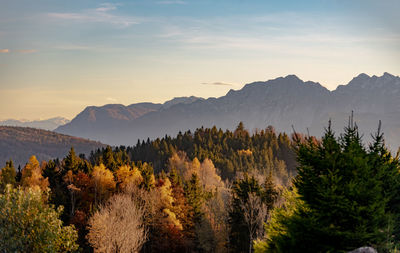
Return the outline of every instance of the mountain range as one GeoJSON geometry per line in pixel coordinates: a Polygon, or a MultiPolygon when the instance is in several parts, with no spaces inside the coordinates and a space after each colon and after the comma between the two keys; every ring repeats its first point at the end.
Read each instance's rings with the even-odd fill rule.
{"type": "Polygon", "coordinates": [[[163,104],[145,103],[134,104],[127,106],[116,104],[110,104],[99,107],[91,106],[86,108],[68,123],[57,128],[56,132],[87,138],[114,145],[135,145],[138,139],[156,138],[166,135],[176,135],[179,131],[192,130],[202,126],[207,127],[216,126],[223,129],[233,129],[241,121],[245,124],[246,128],[250,130],[265,128],[270,125],[275,127],[278,131],[292,133],[294,129],[299,132],[308,132],[312,135],[321,136],[330,118],[336,132],[340,133],[347,124],[349,116],[354,110],[354,116],[366,141],[370,141],[370,134],[377,130],[379,120],[382,120],[382,128],[385,134],[388,145],[395,151],[400,145],[400,77],[385,73],[381,76],[369,76],[365,74],[361,74],[354,78],[346,85],[340,85],[332,92],[317,82],[303,81],[293,74],[271,80],[254,82],[246,85],[241,90],[230,90],[224,97],[203,99],[195,97],[188,97],[176,98],[163,104]]]}
{"type": "Polygon", "coordinates": [[[31,121],[23,120],[9,119],[2,121],[0,121],[0,126],[13,126],[28,127],[41,129],[48,130],[53,130],[60,126],[65,124],[71,121],[67,119],[62,117],[55,117],[53,118],[42,120],[37,120],[31,121]]]}

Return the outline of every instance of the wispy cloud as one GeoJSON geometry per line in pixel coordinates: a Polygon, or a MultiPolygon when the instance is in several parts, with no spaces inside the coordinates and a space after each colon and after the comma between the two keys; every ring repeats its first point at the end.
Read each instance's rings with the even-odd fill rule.
{"type": "Polygon", "coordinates": [[[127,27],[139,23],[139,20],[137,18],[130,16],[125,16],[116,14],[110,12],[116,11],[118,4],[105,3],[94,9],[89,9],[79,12],[68,12],[62,13],[56,12],[46,14],[52,18],[60,20],[68,20],[77,22],[94,23],[105,23],[119,26],[123,27],[127,27]]]}
{"type": "Polygon", "coordinates": [[[107,97],[106,100],[111,102],[115,102],[118,100],[116,99],[111,97],[107,97]]]}
{"type": "Polygon", "coordinates": [[[15,51],[19,53],[26,54],[35,53],[39,51],[35,49],[22,49],[21,50],[17,50],[15,51]]]}
{"type": "Polygon", "coordinates": [[[69,44],[65,44],[67,45],[60,45],[55,47],[55,49],[69,51],[69,50],[73,51],[88,50],[93,50],[94,48],[89,46],[81,45],[69,44]]]}
{"type": "Polygon", "coordinates": [[[213,49],[220,54],[234,50],[242,55],[267,54],[271,57],[307,57],[307,59],[339,59],[347,55],[362,54],[373,51],[376,46],[387,45],[398,48],[400,35],[374,29],[372,34],[355,31],[350,27],[345,27],[344,23],[354,20],[348,17],[342,21],[341,17],[322,17],[318,14],[311,14],[306,16],[294,13],[280,13],[253,17],[246,16],[224,17],[211,17],[206,20],[193,18],[179,18],[167,20],[158,38],[163,40],[172,41],[183,48],[190,50],[204,50],[208,52],[213,49]]]}
{"type": "Polygon", "coordinates": [[[206,85],[221,86],[235,86],[234,84],[222,82],[217,82],[207,83],[205,82],[201,84],[206,85]]]}
{"type": "Polygon", "coordinates": [[[160,1],[156,2],[159,4],[166,5],[183,5],[188,4],[184,1],[177,0],[175,1],[160,1]]]}
{"type": "Polygon", "coordinates": [[[58,50],[65,51],[79,51],[98,52],[113,52],[117,51],[126,50],[122,48],[104,46],[100,45],[96,45],[76,44],[61,44],[59,45],[55,45],[51,48],[58,50]]]}
{"type": "Polygon", "coordinates": [[[117,6],[116,4],[108,3],[104,3],[99,6],[101,7],[96,8],[96,11],[101,12],[105,12],[113,10],[116,10],[117,9],[116,5],[117,6]]]}
{"type": "Polygon", "coordinates": [[[0,53],[8,53],[11,51],[8,49],[0,49],[0,53]]]}

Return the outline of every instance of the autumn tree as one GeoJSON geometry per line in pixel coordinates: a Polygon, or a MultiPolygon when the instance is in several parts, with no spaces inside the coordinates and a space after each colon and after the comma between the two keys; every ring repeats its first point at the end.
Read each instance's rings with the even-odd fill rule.
{"type": "Polygon", "coordinates": [[[118,187],[120,190],[124,190],[129,184],[134,184],[138,185],[142,183],[143,182],[143,178],[138,168],[136,167],[131,168],[130,166],[126,165],[121,165],[115,173],[118,187]]]}
{"type": "Polygon", "coordinates": [[[97,252],[111,253],[116,252],[124,253],[139,252],[147,238],[147,231],[143,223],[144,209],[138,206],[130,196],[126,194],[117,194],[110,198],[105,205],[100,208],[89,220],[89,232],[87,236],[89,242],[97,252]]]}
{"type": "Polygon", "coordinates": [[[67,185],[67,188],[70,194],[70,207],[71,207],[70,211],[70,215],[71,217],[74,216],[76,203],[77,199],[77,194],[82,190],[74,184],[74,175],[72,170],[69,170],[64,177],[64,180],[67,185]]]}
{"type": "Polygon", "coordinates": [[[109,170],[102,164],[98,165],[100,166],[94,166],[91,179],[92,183],[91,183],[94,190],[95,202],[96,207],[97,205],[110,197],[116,186],[114,179],[113,173],[109,170]]]}
{"type": "Polygon", "coordinates": [[[35,156],[31,156],[28,163],[25,166],[22,171],[21,184],[24,187],[38,187],[42,190],[45,191],[49,185],[48,178],[44,178],[42,175],[42,169],[38,161],[35,156]]]}

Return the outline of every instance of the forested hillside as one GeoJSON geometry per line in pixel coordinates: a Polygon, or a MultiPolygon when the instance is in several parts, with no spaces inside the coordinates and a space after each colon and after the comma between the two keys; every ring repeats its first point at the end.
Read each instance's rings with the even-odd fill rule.
{"type": "Polygon", "coordinates": [[[384,145],[383,134],[379,131],[373,135],[374,142],[365,147],[357,127],[352,118],[343,134],[337,137],[329,124],[322,139],[295,133],[290,137],[283,133],[278,134],[272,127],[250,133],[241,122],[234,131],[211,128],[199,128],[192,132],[179,133],[176,137],[166,136],[160,139],[140,141],[133,147],[105,147],[96,149],[88,156],[78,156],[73,147],[63,158],[39,162],[33,155],[22,170],[17,172],[12,161],[8,161],[0,172],[0,207],[7,212],[0,212],[0,222],[7,225],[7,229],[0,230],[0,246],[12,250],[22,250],[26,252],[41,252],[51,249],[56,252],[207,252],[344,252],[363,246],[372,246],[382,252],[395,252],[398,247],[400,212],[400,168],[399,155],[394,158],[384,145]],[[13,222],[14,218],[6,213],[17,213],[19,222],[13,222]]]}
{"type": "MultiPolygon", "coordinates": [[[[279,134],[271,127],[250,134],[241,122],[234,131],[225,131],[215,128],[200,128],[192,133],[188,131],[177,136],[139,142],[133,147],[100,148],[95,150],[86,158],[77,156],[75,150],[71,149],[65,158],[50,160],[40,165],[35,157],[31,158],[20,174],[11,177],[13,164],[9,163],[2,169],[3,188],[6,182],[24,186],[37,185],[43,189],[50,188],[49,202],[57,206],[64,206],[64,211],[60,218],[67,224],[74,224],[78,231],[79,237],[78,242],[81,248],[87,251],[92,247],[99,248],[101,243],[112,243],[104,238],[97,238],[96,233],[111,233],[112,240],[123,242],[119,234],[99,224],[100,219],[113,219],[101,205],[108,203],[113,209],[115,205],[129,205],[134,213],[144,215],[146,222],[142,225],[147,229],[140,234],[142,242],[138,244],[146,252],[187,252],[191,251],[206,252],[214,251],[225,252],[231,247],[235,247],[237,252],[247,248],[255,237],[254,233],[249,234],[242,229],[246,222],[242,216],[243,208],[262,208],[263,212],[272,207],[280,188],[290,184],[291,179],[295,173],[295,155],[291,139],[285,134],[279,134]],[[254,199],[260,206],[244,207],[242,201],[249,192],[255,192],[254,199]],[[127,195],[139,199],[145,205],[135,210],[136,202],[132,203],[125,199],[127,195]],[[230,203],[233,197],[236,202],[236,208],[230,211],[230,203]],[[238,243],[230,245],[229,240],[238,243]]],[[[262,224],[259,220],[257,227],[258,234],[261,230],[262,224]]],[[[119,229],[135,230],[122,225],[119,229]]],[[[127,226],[131,220],[126,217],[127,226]]],[[[132,222],[142,222],[140,219],[132,222]]]]}
{"type": "MultiPolygon", "coordinates": [[[[295,156],[290,137],[284,133],[277,133],[272,126],[250,134],[241,122],[234,131],[218,129],[214,126],[213,128],[198,128],[192,133],[191,131],[181,132],[174,138],[167,136],[150,141],[139,141],[134,147],[121,147],[116,149],[118,154],[114,159],[117,163],[106,162],[107,167],[115,168],[118,164],[129,162],[128,158],[135,162],[147,162],[152,164],[156,173],[161,172],[168,163],[168,159],[174,154],[180,151],[184,151],[190,160],[196,158],[202,161],[209,158],[219,170],[224,179],[228,178],[232,179],[238,172],[247,172],[258,171],[266,176],[270,172],[276,173],[286,180],[295,173],[295,156]]],[[[107,152],[107,148],[96,152],[91,155],[92,163],[98,163],[102,161],[101,157],[107,152]]]]}
{"type": "Polygon", "coordinates": [[[99,142],[91,141],[86,139],[60,134],[53,132],[39,129],[23,127],[0,126],[0,163],[4,165],[7,160],[12,159],[17,166],[20,165],[23,167],[31,155],[36,155],[40,161],[52,159],[64,156],[72,146],[75,148],[78,153],[88,154],[93,150],[97,148],[105,147],[105,145],[99,142]]]}

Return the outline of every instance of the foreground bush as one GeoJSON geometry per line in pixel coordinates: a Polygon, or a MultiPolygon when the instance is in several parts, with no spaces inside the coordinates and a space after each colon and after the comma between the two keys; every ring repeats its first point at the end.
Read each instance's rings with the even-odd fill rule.
{"type": "Polygon", "coordinates": [[[63,226],[62,222],[59,218],[64,208],[60,207],[56,210],[52,206],[47,204],[40,188],[14,189],[11,185],[7,185],[4,194],[0,194],[0,247],[3,252],[71,252],[76,251],[78,247],[75,242],[77,238],[77,233],[72,226],[63,226]]]}

